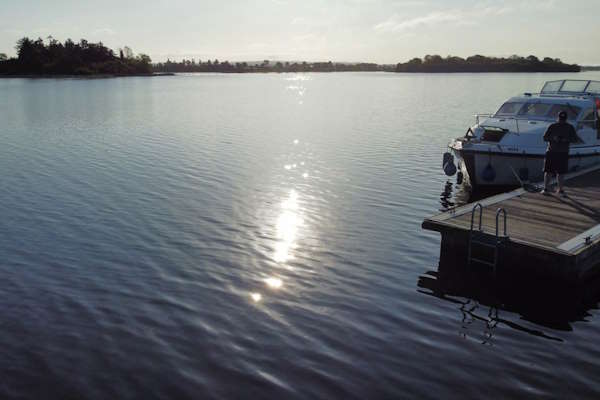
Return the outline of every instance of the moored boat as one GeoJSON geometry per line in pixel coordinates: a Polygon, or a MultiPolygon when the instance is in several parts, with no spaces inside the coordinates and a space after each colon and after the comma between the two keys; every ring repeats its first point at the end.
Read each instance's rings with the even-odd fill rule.
{"type": "Polygon", "coordinates": [[[450,152],[444,155],[444,171],[451,176],[458,170],[459,180],[465,175],[472,186],[493,185],[518,185],[528,181],[533,182],[543,180],[543,165],[547,144],[543,139],[543,135],[550,124],[556,122],[559,112],[564,111],[568,114],[568,122],[574,126],[580,140],[576,143],[571,144],[569,154],[569,170],[572,171],[600,163],[600,81],[582,80],[559,80],[546,82],[540,93],[528,93],[508,99],[494,114],[478,114],[474,125],[469,128],[464,136],[455,139],[449,145],[450,152]]]}

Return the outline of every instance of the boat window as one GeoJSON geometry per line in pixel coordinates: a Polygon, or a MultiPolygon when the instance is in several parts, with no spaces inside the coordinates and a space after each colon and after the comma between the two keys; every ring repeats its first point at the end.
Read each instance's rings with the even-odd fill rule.
{"type": "Polygon", "coordinates": [[[558,92],[563,82],[564,81],[560,80],[558,81],[554,81],[546,82],[546,83],[542,89],[542,93],[553,93],[558,92]]]}
{"type": "Polygon", "coordinates": [[[564,84],[560,90],[562,92],[572,92],[579,93],[583,92],[588,84],[589,81],[570,80],[566,80],[564,84]]]}
{"type": "Polygon", "coordinates": [[[495,116],[507,116],[514,115],[520,110],[524,103],[520,102],[506,102],[508,103],[504,103],[496,113],[495,116]]]}
{"type": "Polygon", "coordinates": [[[583,94],[585,93],[600,94],[600,81],[584,80],[559,80],[555,81],[550,81],[545,83],[541,91],[542,94],[546,94],[579,93],[583,94]]]}
{"type": "Polygon", "coordinates": [[[587,127],[594,129],[595,129],[596,126],[595,111],[594,109],[590,109],[585,112],[583,117],[581,121],[581,125],[587,127]]]}
{"type": "Polygon", "coordinates": [[[600,94],[600,82],[598,81],[591,81],[586,90],[586,92],[591,93],[596,93],[600,94]]]}
{"type": "Polygon", "coordinates": [[[551,108],[552,104],[546,103],[526,103],[519,112],[519,115],[524,116],[537,117],[541,117],[545,116],[549,109],[551,108]]]}
{"type": "Polygon", "coordinates": [[[567,116],[569,120],[574,120],[577,116],[581,110],[581,108],[576,106],[565,104],[554,104],[551,108],[548,114],[548,118],[557,119],[560,112],[563,111],[567,112],[567,116]]]}

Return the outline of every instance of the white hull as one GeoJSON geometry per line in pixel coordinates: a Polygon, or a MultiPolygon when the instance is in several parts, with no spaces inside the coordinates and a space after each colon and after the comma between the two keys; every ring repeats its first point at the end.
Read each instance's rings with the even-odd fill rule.
{"type": "MultiPolygon", "coordinates": [[[[503,186],[520,185],[519,179],[524,182],[538,182],[543,180],[543,173],[544,157],[538,154],[534,155],[522,154],[518,155],[477,152],[464,152],[461,150],[454,150],[454,153],[463,172],[473,186],[503,186]],[[489,164],[493,170],[494,174],[486,173],[485,171],[489,164]],[[492,175],[494,179],[490,179],[492,175]]],[[[569,159],[569,171],[576,171],[593,165],[600,164],[600,145],[596,152],[591,152],[584,156],[572,154],[569,159]]]]}

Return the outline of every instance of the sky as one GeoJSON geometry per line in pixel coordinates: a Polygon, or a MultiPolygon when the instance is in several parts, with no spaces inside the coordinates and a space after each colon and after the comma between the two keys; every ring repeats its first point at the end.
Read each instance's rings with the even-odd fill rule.
{"type": "Polygon", "coordinates": [[[598,41],[600,37],[600,0],[508,0],[504,1],[472,0],[224,0],[216,1],[194,0],[94,0],[0,0],[0,52],[13,56],[15,41],[24,36],[45,38],[50,35],[59,40],[84,38],[93,42],[101,41],[114,50],[127,45],[136,53],[146,53],[155,61],[187,59],[245,61],[257,60],[367,62],[393,64],[429,54],[452,55],[464,57],[476,54],[490,56],[531,55],[559,58],[566,62],[584,65],[600,65],[598,41]]]}

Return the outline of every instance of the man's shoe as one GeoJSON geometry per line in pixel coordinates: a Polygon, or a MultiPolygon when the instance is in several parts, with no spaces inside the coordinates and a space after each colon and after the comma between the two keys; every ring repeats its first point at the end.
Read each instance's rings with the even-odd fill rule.
{"type": "Polygon", "coordinates": [[[550,196],[551,194],[547,189],[543,189],[541,192],[542,195],[546,196],[550,196]]]}
{"type": "Polygon", "coordinates": [[[567,195],[565,191],[563,190],[559,190],[558,193],[560,196],[564,198],[565,197],[567,197],[567,195]]]}

